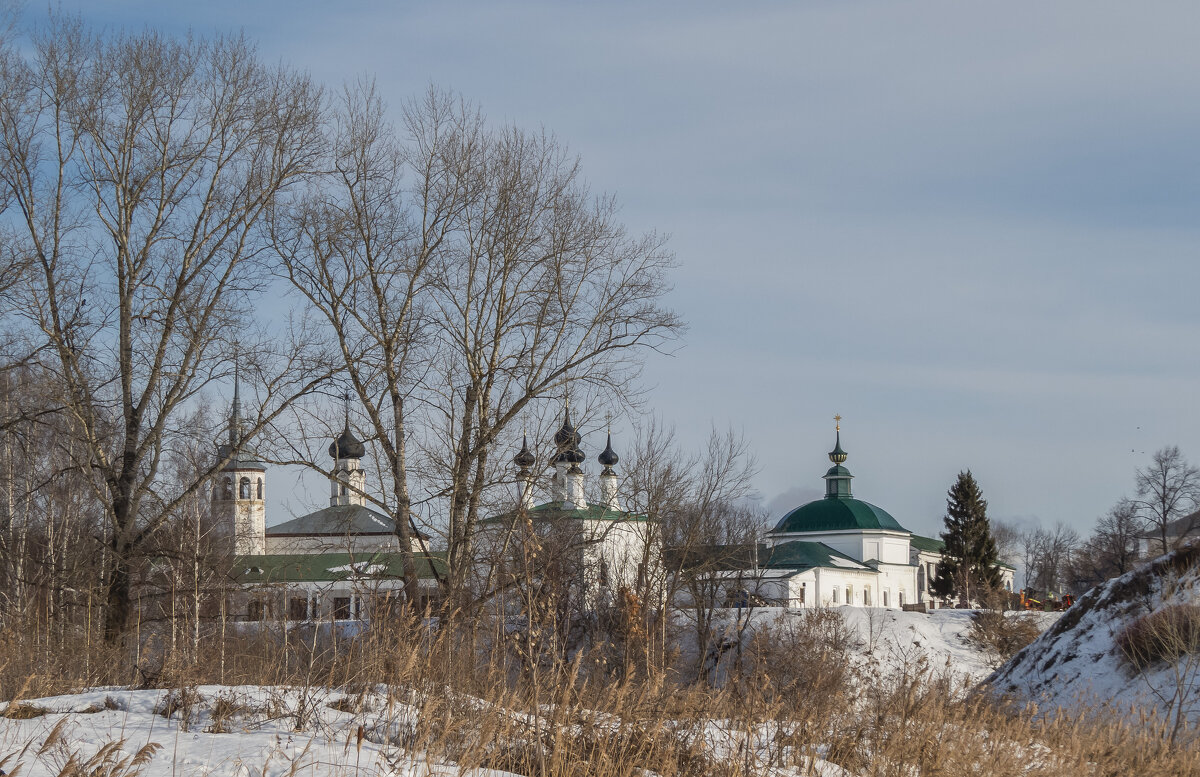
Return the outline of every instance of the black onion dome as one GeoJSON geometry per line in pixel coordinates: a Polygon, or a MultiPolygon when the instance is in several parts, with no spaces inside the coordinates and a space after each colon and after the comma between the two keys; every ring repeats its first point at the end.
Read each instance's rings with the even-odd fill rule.
{"type": "Polygon", "coordinates": [[[355,437],[348,425],[343,431],[329,446],[329,455],[336,460],[341,459],[361,459],[365,454],[365,445],[355,437]]]}
{"type": "Polygon", "coordinates": [[[524,469],[532,466],[535,462],[535,458],[528,448],[527,440],[527,436],[523,436],[523,446],[513,459],[513,463],[517,466],[524,469]]]}
{"type": "Polygon", "coordinates": [[[565,412],[563,425],[555,435],[554,440],[558,448],[576,448],[580,445],[582,437],[570,422],[569,407],[565,412]]]}
{"type": "Polygon", "coordinates": [[[606,467],[611,467],[615,465],[619,462],[619,457],[612,448],[611,443],[611,434],[608,434],[606,447],[603,452],[599,455],[598,460],[600,464],[606,467]]]}
{"type": "Polygon", "coordinates": [[[555,461],[576,464],[582,463],[585,459],[584,452],[579,448],[582,438],[570,421],[569,407],[565,412],[563,425],[555,435],[554,439],[558,452],[555,461]]]}

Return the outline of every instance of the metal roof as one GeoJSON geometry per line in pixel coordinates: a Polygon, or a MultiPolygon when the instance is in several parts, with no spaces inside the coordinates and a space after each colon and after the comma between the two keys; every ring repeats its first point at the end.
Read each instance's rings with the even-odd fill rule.
{"type": "Polygon", "coordinates": [[[339,505],[328,507],[277,525],[267,527],[265,531],[267,536],[330,536],[395,534],[395,523],[390,517],[362,505],[339,505]]]}
{"type": "MultiPolygon", "coordinates": [[[[398,553],[322,553],[318,554],[277,554],[234,557],[233,575],[239,583],[338,582],[352,579],[361,580],[401,579],[403,575],[402,555],[398,553]]],[[[418,578],[436,578],[435,569],[443,578],[447,571],[443,553],[416,554],[414,559],[418,578]]]]}

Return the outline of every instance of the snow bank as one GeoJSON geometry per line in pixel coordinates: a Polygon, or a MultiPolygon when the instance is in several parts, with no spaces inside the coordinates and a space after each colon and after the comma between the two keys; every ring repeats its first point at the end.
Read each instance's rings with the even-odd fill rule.
{"type": "Polygon", "coordinates": [[[1200,602],[1200,545],[1194,545],[1157,559],[1089,591],[1053,626],[985,681],[993,693],[1037,703],[1044,709],[1090,707],[1109,713],[1139,716],[1150,710],[1164,717],[1179,713],[1195,722],[1200,721],[1200,656],[1185,657],[1177,662],[1160,662],[1137,671],[1125,660],[1115,640],[1133,620],[1171,605],[1200,602]]]}

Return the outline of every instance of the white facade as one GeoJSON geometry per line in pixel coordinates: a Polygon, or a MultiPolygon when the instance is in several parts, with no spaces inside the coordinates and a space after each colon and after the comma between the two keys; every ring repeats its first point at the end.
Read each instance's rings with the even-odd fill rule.
{"type": "Polygon", "coordinates": [[[227,531],[232,534],[235,555],[258,555],[266,552],[265,535],[265,472],[258,468],[240,468],[235,464],[223,471],[214,488],[213,498],[215,514],[223,518],[227,531]]]}

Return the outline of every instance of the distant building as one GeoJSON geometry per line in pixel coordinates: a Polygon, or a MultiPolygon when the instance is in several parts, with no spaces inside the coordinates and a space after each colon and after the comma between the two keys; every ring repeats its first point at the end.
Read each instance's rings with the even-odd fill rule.
{"type": "MultiPolygon", "coordinates": [[[[1200,538],[1200,511],[1196,511],[1173,521],[1167,523],[1166,539],[1169,551],[1175,549],[1189,541],[1200,538]]],[[[1162,536],[1155,526],[1138,537],[1138,551],[1141,557],[1154,557],[1162,554],[1162,536]]]]}
{"type": "MultiPolygon", "coordinates": [[[[229,534],[233,547],[233,574],[246,593],[235,601],[233,616],[247,619],[326,620],[357,619],[398,606],[403,588],[403,569],[400,542],[394,520],[366,505],[366,475],[360,464],[366,449],[350,429],[348,407],[343,431],[328,447],[333,463],[329,506],[268,528],[265,504],[267,466],[257,458],[242,435],[237,379],[226,442],[218,447],[217,456],[230,459],[214,485],[212,500],[215,517],[229,534]]],[[[444,577],[445,561],[439,554],[415,553],[420,588],[430,597],[437,594],[439,575],[444,577]]]]}
{"type": "Polygon", "coordinates": [[[615,468],[620,459],[612,447],[611,432],[597,461],[601,466],[598,501],[587,500],[585,474],[580,466],[586,458],[581,446],[582,438],[570,421],[570,409],[565,408],[563,424],[554,437],[554,469],[547,501],[538,503],[535,498],[534,459],[526,438],[513,460],[520,490],[518,508],[486,519],[482,527],[480,563],[484,565],[511,565],[526,540],[541,545],[538,572],[541,576],[552,574],[565,579],[558,582],[575,588],[583,605],[594,604],[624,589],[641,590],[649,575],[658,574],[661,552],[656,525],[648,515],[623,510],[618,491],[618,479],[615,468]]]}
{"type": "MultiPolygon", "coordinates": [[[[851,472],[843,465],[849,456],[840,446],[840,422],[834,449],[828,454],[833,466],[824,474],[825,498],[804,504],[786,513],[766,536],[765,542],[738,552],[718,549],[717,557],[725,559],[712,574],[728,581],[722,593],[729,604],[752,597],[768,603],[791,607],[856,606],[898,608],[913,604],[939,606],[929,587],[942,556],[943,542],[911,533],[882,508],[852,497],[851,472]]],[[[1012,591],[1014,568],[1001,565],[1004,589],[1012,591]]]]}

